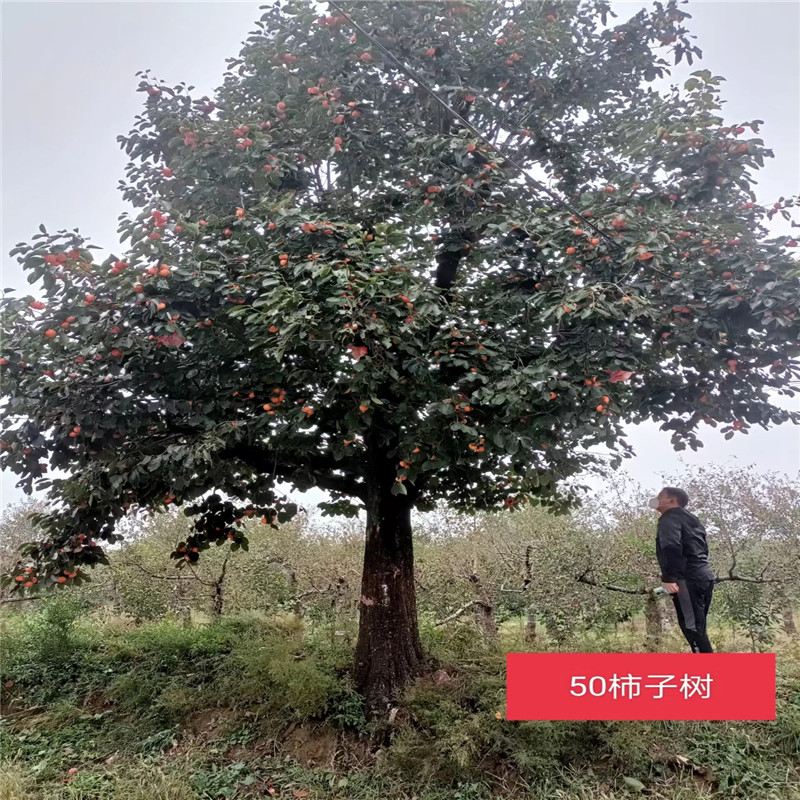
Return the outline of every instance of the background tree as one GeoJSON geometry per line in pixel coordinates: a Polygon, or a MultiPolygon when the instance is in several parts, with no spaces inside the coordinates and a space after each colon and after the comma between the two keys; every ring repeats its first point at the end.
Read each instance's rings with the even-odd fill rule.
{"type": "Polygon", "coordinates": [[[723,471],[709,467],[699,467],[686,471],[682,476],[683,484],[707,527],[712,548],[711,555],[721,591],[718,602],[725,607],[727,615],[743,627],[753,642],[769,643],[773,636],[773,623],[781,623],[789,635],[796,635],[793,607],[800,590],[800,540],[798,534],[800,496],[798,478],[776,473],[760,474],[751,466],[732,466],[723,471]]]}
{"type": "Polygon", "coordinates": [[[329,513],[352,513],[362,504],[367,515],[356,682],[377,707],[421,668],[423,656],[417,630],[411,526],[411,508],[503,509],[534,501],[561,512],[577,504],[578,488],[563,481],[598,462],[591,445],[609,445],[614,466],[631,453],[622,426],[644,419],[659,420],[677,448],[700,446],[697,429],[703,421],[729,435],[798,418],[771,402],[771,392],[789,393],[798,373],[798,275],[789,237],[770,237],[763,220],[794,203],[783,199],[769,210],[754,203],[751,175],[768,155],[755,121],[724,127],[716,76],[700,70],[682,87],[658,93],[649,84],[669,73],[669,59],[698,56],[676,2],[659,3],[614,26],[607,2],[384,3],[376,25],[374,3],[351,3],[347,15],[317,17],[307,4],[294,0],[269,6],[213,97],[193,100],[185,83],[170,88],[142,72],[145,109],[121,144],[131,158],[121,190],[136,211],[122,215],[119,231],[130,250],[99,262],[79,231],[41,232],[12,250],[46,299],[11,297],[3,302],[2,376],[7,397],[1,466],[16,472],[24,489],[49,489],[54,508],[36,519],[44,538],[25,552],[42,586],[81,581],[84,568],[105,561],[104,544],[119,540],[118,521],[137,508],[157,510],[176,503],[194,518],[194,529],[172,556],[191,563],[213,543],[246,548],[243,519],[289,520],[297,508],[282,495],[278,482],[330,491],[329,513]],[[502,158],[458,123],[350,24],[357,19],[511,158],[502,158]],[[510,159],[543,175],[553,190],[532,190],[511,166],[510,159]]]}
{"type": "MultiPolygon", "coordinates": [[[[11,572],[19,566],[20,556],[20,548],[35,537],[36,533],[30,522],[30,514],[37,512],[44,512],[46,508],[45,504],[41,501],[31,499],[24,502],[9,505],[4,508],[0,517],[0,574],[6,574],[11,572]]],[[[0,601],[7,600],[13,592],[12,587],[3,587],[0,591],[0,601]]]]}
{"type": "MultiPolygon", "coordinates": [[[[624,475],[592,502],[593,518],[581,511],[576,516],[579,522],[590,527],[596,533],[597,545],[586,579],[606,588],[613,581],[617,587],[628,588],[644,575],[650,586],[659,579],[654,557],[655,515],[651,512],[642,513],[648,499],[665,485],[681,486],[690,496],[689,510],[700,518],[707,529],[710,559],[717,578],[714,605],[716,614],[743,628],[754,647],[770,642],[774,635],[774,623],[780,621],[789,637],[796,635],[793,610],[800,584],[798,577],[798,477],[774,473],[760,474],[751,466],[710,464],[706,466],[685,467],[679,474],[663,475],[660,485],[645,489],[624,475]]],[[[656,608],[650,600],[648,608],[656,608]]]]}

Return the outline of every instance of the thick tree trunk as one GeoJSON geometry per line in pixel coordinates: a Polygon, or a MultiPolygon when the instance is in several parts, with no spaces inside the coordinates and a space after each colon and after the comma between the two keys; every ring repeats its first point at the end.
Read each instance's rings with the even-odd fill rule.
{"type": "Polygon", "coordinates": [[[387,458],[380,456],[375,458],[367,476],[367,526],[360,603],[360,620],[355,662],[355,682],[373,711],[385,713],[401,689],[420,671],[423,655],[418,630],[415,591],[410,502],[407,496],[390,494],[396,472],[387,458]]]}

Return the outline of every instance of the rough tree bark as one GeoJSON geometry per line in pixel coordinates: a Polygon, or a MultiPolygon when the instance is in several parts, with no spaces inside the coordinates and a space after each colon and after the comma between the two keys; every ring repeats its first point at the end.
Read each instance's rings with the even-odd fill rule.
{"type": "Polygon", "coordinates": [[[524,642],[531,643],[536,640],[536,615],[535,611],[532,607],[528,609],[524,633],[524,642]]]}
{"type": "Polygon", "coordinates": [[[498,630],[494,613],[494,601],[477,574],[477,564],[469,578],[474,588],[476,599],[473,607],[476,624],[479,630],[488,641],[495,643],[498,639],[498,630]]]}
{"type": "Polygon", "coordinates": [[[645,610],[645,629],[646,633],[645,642],[645,650],[648,652],[656,652],[661,645],[664,629],[662,609],[660,600],[654,595],[650,594],[646,597],[645,610]]]}
{"type": "Polygon", "coordinates": [[[393,495],[391,491],[396,473],[388,453],[390,448],[374,434],[368,437],[367,447],[370,467],[366,475],[366,537],[360,601],[360,615],[354,674],[356,685],[365,696],[371,709],[376,712],[386,712],[400,689],[421,671],[423,656],[418,629],[414,574],[411,517],[412,500],[409,495],[393,495]]]}

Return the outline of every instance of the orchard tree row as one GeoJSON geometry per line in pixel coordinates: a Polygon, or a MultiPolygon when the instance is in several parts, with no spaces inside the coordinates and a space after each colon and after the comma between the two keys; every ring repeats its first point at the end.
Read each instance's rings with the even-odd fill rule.
{"type": "MultiPolygon", "coordinates": [[[[545,641],[558,646],[568,645],[584,632],[611,634],[620,623],[645,615],[645,637],[639,644],[650,650],[665,649],[667,629],[676,630],[672,604],[651,594],[660,579],[654,552],[654,515],[646,507],[647,492],[629,480],[588,500],[589,513],[556,518],[539,508],[501,517],[437,512],[422,515],[416,522],[416,584],[420,616],[429,627],[448,629],[459,625],[466,634],[493,647],[508,643],[509,621],[534,648],[545,641]]],[[[296,615],[310,628],[327,628],[349,641],[358,624],[360,569],[365,544],[357,521],[326,525],[302,515],[273,532],[255,520],[248,523],[251,553],[231,554],[226,548],[213,550],[194,567],[175,573],[163,565],[186,529],[182,515],[173,513],[142,520],[110,564],[99,568],[92,583],[78,590],[88,614],[109,614],[131,618],[136,623],[172,615],[188,624],[228,614],[296,615]]],[[[757,474],[751,469],[709,467],[674,476],[668,483],[686,486],[694,510],[708,526],[712,563],[719,579],[714,599],[716,624],[727,623],[745,635],[754,649],[768,645],[779,630],[796,636],[795,610],[800,602],[800,486],[787,476],[757,474]]],[[[17,545],[32,536],[26,508],[10,509],[0,527],[4,570],[14,567],[17,545]]]]}
{"type": "Polygon", "coordinates": [[[702,446],[701,431],[731,437],[798,418],[773,400],[792,393],[800,368],[800,284],[794,239],[769,234],[769,217],[791,214],[794,199],[760,205],[753,191],[754,174],[771,153],[759,135],[759,120],[724,122],[718,78],[706,69],[665,93],[652,87],[676,62],[701,55],[688,33],[689,15],[673,0],[616,21],[607,2],[381,3],[349,3],[346,14],[318,16],[309,3],[271,2],[212,98],[193,98],[186,83],[171,87],[141,72],[144,107],[129,135],[118,137],[130,161],[120,188],[133,209],[120,217],[121,250],[103,259],[80,231],[40,232],[13,249],[38,296],[13,293],[2,304],[4,412],[0,465],[16,473],[25,491],[47,490],[49,507],[36,521],[43,537],[24,552],[36,585],[8,576],[20,593],[83,580],[122,536],[128,515],[178,506],[192,519],[172,557],[191,566],[213,545],[247,549],[247,519],[285,524],[297,513],[278,485],[327,490],[326,512],[367,515],[355,681],[378,709],[421,668],[411,521],[412,510],[515,510],[530,503],[563,513],[579,504],[572,478],[598,462],[597,447],[609,450],[613,467],[632,454],[623,427],[645,419],[658,421],[677,449],[702,446]],[[483,135],[465,128],[381,49],[386,48],[483,135]],[[546,177],[546,192],[521,181],[511,161],[546,177]],[[367,39],[350,19],[375,32],[367,39]]]}

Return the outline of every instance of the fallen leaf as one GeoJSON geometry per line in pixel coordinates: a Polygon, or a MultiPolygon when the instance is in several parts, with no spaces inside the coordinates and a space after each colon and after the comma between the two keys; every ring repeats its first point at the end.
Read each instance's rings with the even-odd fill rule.
{"type": "Polygon", "coordinates": [[[632,777],[624,776],[623,779],[626,785],[631,788],[637,791],[642,791],[645,789],[645,785],[640,781],[632,777]]]}

